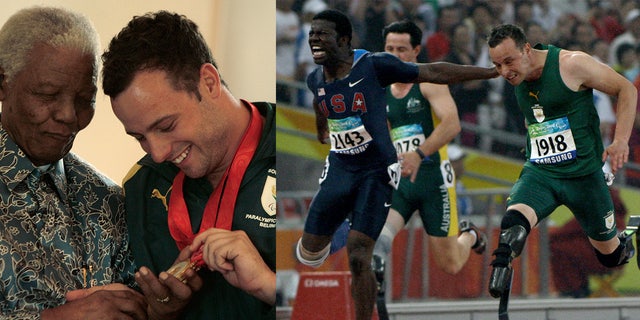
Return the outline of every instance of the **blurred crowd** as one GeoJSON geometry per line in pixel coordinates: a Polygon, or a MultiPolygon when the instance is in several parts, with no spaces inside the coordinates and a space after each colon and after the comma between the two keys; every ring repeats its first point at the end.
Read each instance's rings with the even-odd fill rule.
{"type": "MultiPolygon", "coordinates": [[[[310,20],[316,13],[329,8],[348,13],[354,25],[353,47],[376,51],[383,51],[382,27],[392,22],[405,19],[412,20],[423,29],[422,51],[418,62],[446,61],[455,63],[492,66],[485,39],[491,27],[503,23],[515,23],[524,29],[531,44],[542,43],[555,45],[564,49],[582,51],[590,54],[619,72],[640,88],[640,0],[276,0],[277,47],[277,101],[305,108],[311,108],[311,94],[301,87],[286,85],[292,82],[304,83],[307,74],[315,67],[307,43],[310,20]]],[[[522,114],[517,107],[512,86],[506,85],[504,78],[472,81],[450,86],[462,122],[476,126],[476,130],[463,130],[458,142],[465,146],[522,159],[523,155],[524,137],[521,143],[506,143],[486,132],[506,132],[523,137],[526,131],[522,114]]],[[[615,126],[616,101],[606,94],[594,92],[595,104],[600,115],[602,137],[606,145],[610,142],[615,126]]],[[[640,164],[640,117],[638,117],[630,142],[631,162],[640,164]]],[[[640,187],[640,171],[628,167],[624,178],[627,184],[640,187]]]]}

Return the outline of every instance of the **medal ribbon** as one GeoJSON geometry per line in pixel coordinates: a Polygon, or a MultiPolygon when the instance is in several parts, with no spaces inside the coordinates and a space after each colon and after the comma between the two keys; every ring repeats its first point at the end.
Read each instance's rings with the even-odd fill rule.
{"type": "MultiPolygon", "coordinates": [[[[243,136],[239,147],[234,156],[232,163],[226,171],[209,198],[205,207],[199,233],[213,227],[227,230],[231,229],[236,200],[242,179],[259,143],[262,130],[262,120],[258,109],[250,103],[246,102],[250,107],[251,117],[249,125],[243,136]]],[[[174,179],[168,209],[168,224],[171,234],[180,250],[190,245],[195,237],[192,231],[190,219],[183,193],[183,186],[185,175],[181,170],[174,179]]],[[[202,254],[201,250],[192,257],[192,263],[202,264],[202,254]]]]}

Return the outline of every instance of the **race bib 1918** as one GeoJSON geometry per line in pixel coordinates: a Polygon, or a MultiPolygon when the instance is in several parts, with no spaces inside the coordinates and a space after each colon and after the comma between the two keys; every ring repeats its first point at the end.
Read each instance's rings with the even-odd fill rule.
{"type": "Polygon", "coordinates": [[[359,115],[342,119],[328,119],[328,126],[330,131],[331,151],[343,154],[358,154],[365,151],[372,140],[371,136],[364,126],[359,115]]]}
{"type": "Polygon", "coordinates": [[[530,138],[530,147],[531,153],[530,158],[530,162],[537,164],[558,164],[576,159],[577,153],[575,143],[567,116],[553,120],[529,125],[528,130],[530,138]]]}

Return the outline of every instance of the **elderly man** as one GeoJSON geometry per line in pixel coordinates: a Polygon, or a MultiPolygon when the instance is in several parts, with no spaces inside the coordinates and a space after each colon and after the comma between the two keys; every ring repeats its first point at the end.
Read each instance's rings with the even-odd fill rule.
{"type": "Polygon", "coordinates": [[[97,35],[91,23],[81,15],[63,9],[36,7],[19,11],[6,22],[0,31],[0,99],[2,103],[0,134],[0,257],[0,319],[88,319],[107,318],[146,319],[144,296],[120,283],[133,284],[134,266],[128,248],[128,239],[124,222],[124,204],[121,188],[70,152],[75,136],[89,124],[94,115],[99,47],[97,35]],[[93,287],[91,291],[68,293],[72,290],[93,287]]]}

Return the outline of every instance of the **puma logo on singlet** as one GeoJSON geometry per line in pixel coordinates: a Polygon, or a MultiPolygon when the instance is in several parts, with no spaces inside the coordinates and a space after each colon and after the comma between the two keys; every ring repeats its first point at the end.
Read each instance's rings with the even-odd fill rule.
{"type": "Polygon", "coordinates": [[[535,93],[534,93],[530,91],[529,94],[530,97],[533,97],[537,100],[535,101],[539,101],[538,94],[539,96],[539,91],[535,93]]]}
{"type": "Polygon", "coordinates": [[[166,210],[168,211],[168,207],[167,200],[166,198],[168,193],[172,190],[172,185],[166,192],[164,195],[157,189],[153,189],[152,193],[151,194],[151,198],[156,198],[161,200],[166,210]]]}

